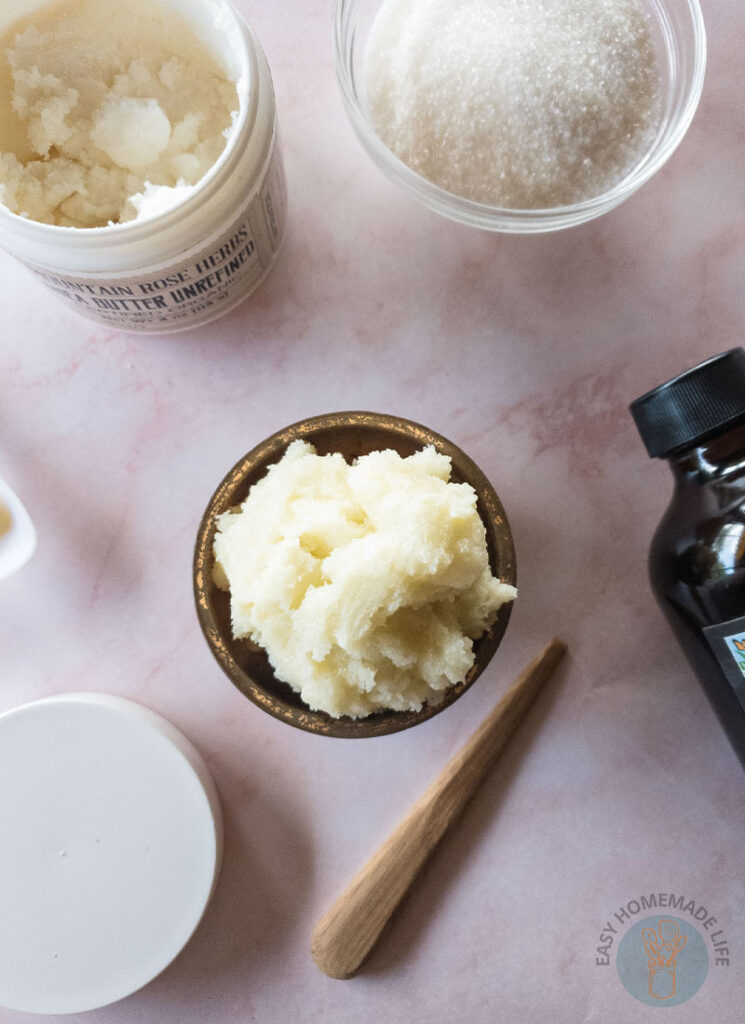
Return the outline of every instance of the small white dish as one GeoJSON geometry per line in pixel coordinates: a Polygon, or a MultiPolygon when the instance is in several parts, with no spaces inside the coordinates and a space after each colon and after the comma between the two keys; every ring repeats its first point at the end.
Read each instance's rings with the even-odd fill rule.
{"type": "Polygon", "coordinates": [[[15,492],[0,477],[0,580],[9,576],[21,568],[33,556],[37,543],[37,534],[31,518],[15,492]]]}
{"type": "Polygon", "coordinates": [[[218,796],[207,766],[189,740],[161,716],[126,699],[95,693],[78,693],[57,696],[21,706],[0,716],[0,1007],[40,1014],[77,1013],[104,1006],[131,994],[153,979],[178,955],[201,919],[216,884],[221,861],[222,827],[218,796]]]}

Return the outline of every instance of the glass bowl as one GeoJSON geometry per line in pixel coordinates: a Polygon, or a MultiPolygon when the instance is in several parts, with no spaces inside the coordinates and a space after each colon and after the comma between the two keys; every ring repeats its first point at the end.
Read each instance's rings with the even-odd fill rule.
{"type": "Polygon", "coordinates": [[[471,483],[477,495],[477,509],[485,526],[487,546],[492,573],[513,586],[516,581],[515,551],[509,523],[499,498],[484,474],[460,448],[440,435],[412,421],[382,414],[355,411],[328,414],[300,421],[272,435],[242,458],[223,479],[206,508],[198,531],[193,568],[193,583],[198,617],[205,639],[217,662],[234,685],[258,707],[282,721],[302,730],[333,737],[364,738],[389,734],[417,725],[448,707],[471,686],[488,665],[504,635],[512,610],[511,601],[502,606],[492,627],[473,643],[475,660],[464,681],[447,688],[440,703],[425,703],[419,711],[381,711],[359,719],[347,717],[334,718],[321,711],[312,711],[289,685],[276,677],[265,651],[247,639],[236,640],[232,637],[229,594],[218,587],[213,580],[213,548],[218,516],[243,502],[251,486],[265,475],[269,466],[279,461],[291,442],[300,438],[313,444],[320,455],[338,451],[349,461],[376,450],[391,448],[405,457],[429,444],[452,460],[451,481],[471,483]]]}
{"type": "Polygon", "coordinates": [[[662,75],[661,115],[658,130],[648,150],[635,166],[611,189],[593,198],[565,206],[541,209],[515,209],[495,207],[459,197],[427,181],[399,160],[376,135],[366,108],[364,89],[364,70],[367,40],[382,0],[334,0],[334,60],[342,97],[355,131],[367,152],[382,171],[432,210],[459,222],[484,229],[510,233],[537,233],[563,229],[583,223],[611,210],[630,196],[662,167],[681,141],[691,122],[700,98],[706,65],[706,39],[703,19],[698,0],[640,0],[648,13],[662,75]]]}

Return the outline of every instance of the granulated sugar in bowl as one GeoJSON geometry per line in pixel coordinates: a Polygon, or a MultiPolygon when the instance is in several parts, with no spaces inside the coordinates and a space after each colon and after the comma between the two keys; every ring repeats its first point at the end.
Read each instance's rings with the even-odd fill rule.
{"type": "Polygon", "coordinates": [[[382,170],[431,208],[462,222],[501,231],[532,232],[563,228],[586,221],[616,206],[655,173],[680,142],[694,114],[702,87],[705,62],[705,32],[697,0],[382,0],[337,0],[335,41],[338,79],[353,124],[364,146],[382,170]]]}

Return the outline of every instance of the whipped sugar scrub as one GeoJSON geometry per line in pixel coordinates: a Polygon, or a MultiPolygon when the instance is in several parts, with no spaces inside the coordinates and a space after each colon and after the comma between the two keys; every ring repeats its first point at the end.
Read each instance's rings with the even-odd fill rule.
{"type": "Polygon", "coordinates": [[[319,456],[308,442],[295,440],[262,480],[253,485],[240,509],[220,515],[214,546],[216,583],[230,592],[233,637],[247,638],[264,647],[277,677],[290,684],[312,710],[361,718],[382,709],[419,710],[426,700],[437,704],[452,685],[464,680],[474,661],[473,643],[492,625],[502,604],[514,600],[516,589],[491,575],[484,526],[477,511],[475,490],[467,483],[450,483],[451,460],[429,446],[404,459],[392,450],[372,452],[349,465],[340,453],[319,456]]]}
{"type": "Polygon", "coordinates": [[[275,101],[269,70],[257,40],[226,0],[133,0],[125,6],[112,0],[17,0],[0,14],[0,232],[5,246],[80,313],[107,325],[133,331],[160,332],[197,326],[229,310],[255,288],[273,264],[284,231],[286,202],[283,172],[277,141],[275,101]]]}
{"type": "Polygon", "coordinates": [[[653,141],[661,117],[661,75],[648,18],[640,0],[383,0],[367,42],[365,77],[367,105],[376,133],[396,157],[424,178],[459,197],[507,209],[542,209],[567,205],[597,196],[616,185],[634,168],[653,141]]]}

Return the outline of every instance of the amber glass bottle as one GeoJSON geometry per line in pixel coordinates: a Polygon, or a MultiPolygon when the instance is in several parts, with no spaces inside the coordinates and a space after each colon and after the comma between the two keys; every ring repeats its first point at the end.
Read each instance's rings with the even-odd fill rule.
{"type": "Polygon", "coordinates": [[[636,399],[630,409],[650,456],[668,459],[674,478],[674,494],[651,543],[649,569],[653,591],[745,768],[745,351],[739,347],[714,357],[636,399]]]}

